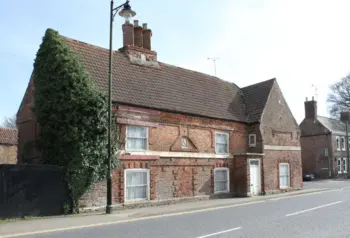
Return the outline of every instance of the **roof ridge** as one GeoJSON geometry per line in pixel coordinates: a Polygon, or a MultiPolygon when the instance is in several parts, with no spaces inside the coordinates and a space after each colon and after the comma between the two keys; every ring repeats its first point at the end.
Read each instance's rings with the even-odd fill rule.
{"type": "Polygon", "coordinates": [[[230,84],[234,84],[235,86],[239,88],[236,84],[223,79],[216,76],[215,76],[198,71],[182,67],[175,65],[173,65],[171,64],[158,61],[159,63],[164,65],[167,66],[179,69],[185,70],[190,72],[195,73],[209,77],[210,79],[217,80],[230,84]]]}
{"type": "MultiPolygon", "coordinates": [[[[109,51],[108,49],[100,46],[95,45],[85,42],[71,38],[66,36],[61,35],[59,35],[63,38],[69,41],[76,42],[80,44],[84,44],[84,45],[99,49],[106,50],[104,51],[109,51]]],[[[118,52],[118,50],[113,50],[116,52],[118,52]]]]}
{"type": "Polygon", "coordinates": [[[261,84],[266,83],[270,81],[276,81],[276,78],[271,78],[273,79],[270,79],[263,81],[253,84],[243,87],[240,89],[245,89],[251,87],[261,84]]]}

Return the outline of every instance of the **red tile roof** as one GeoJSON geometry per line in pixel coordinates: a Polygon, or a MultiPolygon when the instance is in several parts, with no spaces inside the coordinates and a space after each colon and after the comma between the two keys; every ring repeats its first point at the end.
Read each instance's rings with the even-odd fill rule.
{"type": "MultiPolygon", "coordinates": [[[[254,122],[260,120],[261,115],[272,86],[271,80],[261,83],[256,86],[247,87],[243,90],[233,83],[228,82],[212,76],[178,67],[159,62],[160,68],[154,68],[136,65],[131,63],[127,56],[123,53],[118,51],[114,51],[113,70],[112,96],[114,101],[118,103],[137,106],[164,110],[221,119],[245,122],[254,122]],[[250,118],[246,112],[255,114],[250,118]]],[[[65,37],[62,37],[81,61],[88,72],[92,77],[97,87],[104,92],[108,93],[108,50],[65,37]]]]}
{"type": "Polygon", "coordinates": [[[0,128],[0,146],[1,144],[12,145],[17,145],[18,141],[18,134],[17,129],[7,128],[0,128]]]}

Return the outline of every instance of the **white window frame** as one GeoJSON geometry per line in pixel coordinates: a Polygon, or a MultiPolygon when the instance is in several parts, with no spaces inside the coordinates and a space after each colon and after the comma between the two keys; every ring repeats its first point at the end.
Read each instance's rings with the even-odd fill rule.
{"type": "Polygon", "coordinates": [[[345,143],[346,145],[345,141],[345,137],[341,137],[341,148],[344,152],[346,149],[346,148],[345,145],[346,147],[345,143]]]}
{"type": "Polygon", "coordinates": [[[341,150],[340,145],[340,140],[339,136],[336,136],[336,145],[337,151],[340,151],[341,150]]]}
{"type": "MultiPolygon", "coordinates": [[[[148,169],[125,169],[124,172],[124,201],[127,202],[143,201],[150,200],[150,170],[148,169]],[[146,198],[144,199],[139,199],[127,200],[126,193],[127,195],[127,187],[128,187],[126,182],[127,178],[127,173],[128,171],[135,172],[147,172],[147,185],[146,198]]],[[[131,187],[130,185],[129,187],[131,187]]]]}
{"type": "Polygon", "coordinates": [[[341,166],[342,166],[342,173],[347,173],[347,158],[345,158],[347,157],[343,158],[341,166]],[[344,168],[345,166],[345,170],[344,168]]]}
{"type": "Polygon", "coordinates": [[[221,167],[219,168],[215,168],[214,171],[214,176],[213,180],[214,184],[214,194],[227,193],[229,193],[230,189],[230,179],[229,168],[225,167],[221,167]],[[227,190],[223,191],[215,191],[215,173],[218,171],[225,171],[227,174],[227,190]]]}
{"type": "Polygon", "coordinates": [[[337,170],[338,174],[342,174],[342,167],[343,163],[342,165],[343,161],[342,163],[342,158],[337,158],[337,170]]]}
{"type": "Polygon", "coordinates": [[[128,125],[127,125],[126,129],[125,142],[125,150],[128,151],[145,151],[149,149],[149,128],[145,126],[128,125]],[[135,127],[146,128],[146,149],[138,149],[130,148],[126,147],[128,146],[128,128],[131,127],[135,127]]]}
{"type": "Polygon", "coordinates": [[[249,134],[248,140],[249,142],[249,147],[256,147],[256,134],[249,134]],[[254,143],[251,142],[251,137],[254,137],[254,143]]]}
{"type": "Polygon", "coordinates": [[[218,154],[229,154],[229,133],[223,132],[215,132],[215,153],[218,154]],[[222,134],[226,135],[227,139],[227,152],[225,153],[218,153],[217,150],[216,143],[217,145],[216,139],[216,135],[218,134],[222,134]]]}
{"type": "Polygon", "coordinates": [[[288,163],[279,163],[279,175],[278,173],[279,177],[279,188],[282,189],[290,188],[291,181],[291,177],[290,164],[288,163]],[[280,171],[281,165],[284,166],[282,165],[287,165],[288,167],[288,182],[287,186],[282,186],[280,183],[280,171]]]}

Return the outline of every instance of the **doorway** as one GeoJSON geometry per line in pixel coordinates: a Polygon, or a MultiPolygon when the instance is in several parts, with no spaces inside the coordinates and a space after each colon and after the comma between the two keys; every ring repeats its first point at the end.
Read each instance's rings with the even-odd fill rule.
{"type": "Polygon", "coordinates": [[[261,185],[260,166],[260,160],[256,159],[251,159],[249,160],[250,176],[250,190],[251,196],[255,196],[260,194],[261,192],[261,185]]]}

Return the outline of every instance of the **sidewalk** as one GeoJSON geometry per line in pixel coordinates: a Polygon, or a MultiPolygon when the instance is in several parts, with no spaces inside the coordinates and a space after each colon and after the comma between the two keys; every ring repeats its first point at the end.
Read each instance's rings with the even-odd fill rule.
{"type": "Polygon", "coordinates": [[[177,204],[154,207],[147,207],[134,209],[122,210],[110,215],[99,213],[53,217],[24,221],[17,221],[1,224],[0,225],[0,238],[5,237],[16,237],[23,233],[39,232],[45,230],[57,231],[64,230],[68,228],[76,229],[86,227],[92,227],[146,219],[158,218],[162,216],[182,215],[188,213],[198,212],[218,209],[222,209],[226,207],[242,206],[260,202],[270,199],[281,199],[300,195],[328,191],[332,191],[329,189],[305,189],[286,193],[270,195],[242,198],[233,198],[223,199],[207,200],[192,202],[186,202],[177,204]],[[17,234],[16,236],[12,236],[9,234],[17,234]]]}

